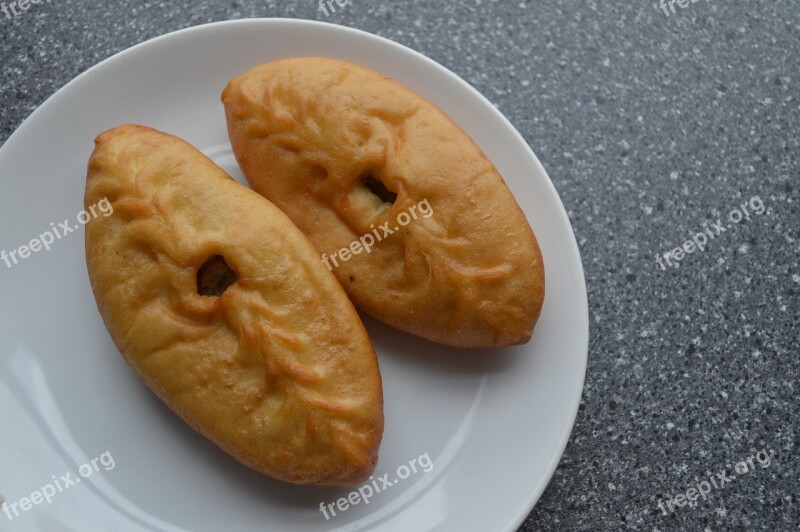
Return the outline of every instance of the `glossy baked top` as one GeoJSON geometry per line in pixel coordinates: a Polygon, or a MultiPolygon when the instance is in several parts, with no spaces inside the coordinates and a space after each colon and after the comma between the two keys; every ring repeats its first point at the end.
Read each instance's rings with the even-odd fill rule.
{"type": "Polygon", "coordinates": [[[379,319],[401,329],[444,344],[465,347],[486,347],[528,342],[544,298],[544,272],[541,254],[529,224],[498,172],[472,139],[436,106],[401,85],[358,65],[326,58],[290,58],[258,66],[230,82],[223,94],[230,137],[240,166],[254,189],[278,205],[306,233],[356,305],[379,319]]]}
{"type": "Polygon", "coordinates": [[[296,483],[349,484],[365,479],[374,468],[383,428],[382,391],[376,356],[359,318],[334,276],[323,266],[309,242],[282,212],[257,194],[234,181],[205,156],[184,141],[149,128],[128,125],[100,134],[89,165],[85,202],[87,207],[107,198],[113,206],[113,215],[95,218],[87,224],[86,251],[89,274],[100,312],[119,350],[145,383],[189,424],[240,461],[268,475],[296,483]]]}

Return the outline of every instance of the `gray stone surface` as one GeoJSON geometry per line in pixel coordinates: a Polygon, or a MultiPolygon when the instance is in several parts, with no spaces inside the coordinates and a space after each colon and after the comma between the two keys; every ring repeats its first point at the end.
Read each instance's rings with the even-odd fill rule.
{"type": "Polygon", "coordinates": [[[327,18],[314,2],[171,0],[101,2],[84,0],[43,2],[9,20],[0,12],[0,140],[4,141],[35,108],[62,85],[102,59],[146,39],[200,23],[244,17],[293,17],[318,19],[370,31],[412,47],[455,71],[494,102],[528,140],[548,171],[570,215],[581,250],[589,293],[591,342],[584,397],[569,445],[553,480],[521,530],[797,530],[800,526],[800,469],[797,458],[799,370],[800,210],[798,149],[800,142],[800,3],[788,0],[698,1],[667,17],[654,1],[389,1],[354,0],[327,18]],[[709,241],[705,250],[686,256],[677,268],[660,269],[654,257],[681,244],[707,222],[723,218],[755,195],[767,209],[709,241]],[[707,478],[707,472],[734,474],[733,466],[764,448],[771,450],[771,461],[712,491],[694,507],[677,507],[665,516],[657,502],[683,492],[707,478]]]}

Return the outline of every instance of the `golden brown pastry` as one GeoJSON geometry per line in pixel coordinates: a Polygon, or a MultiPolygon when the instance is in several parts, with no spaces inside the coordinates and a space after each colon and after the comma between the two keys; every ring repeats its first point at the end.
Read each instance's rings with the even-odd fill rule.
{"type": "Polygon", "coordinates": [[[374,71],[346,62],[324,58],[290,58],[258,66],[230,82],[223,93],[229,133],[238,162],[253,188],[279,206],[312,241],[327,266],[333,270],[356,306],[388,324],[439,343],[462,347],[489,347],[528,342],[540,312],[544,295],[544,272],[541,254],[531,227],[498,172],[472,139],[432,103],[374,71]]]}
{"type": "Polygon", "coordinates": [[[114,208],[110,216],[91,219],[86,229],[86,252],[89,275],[100,313],[118,349],[146,384],[187,423],[243,463],[267,475],[290,482],[339,485],[356,483],[368,477],[375,465],[383,428],[381,379],[374,350],[352,304],[305,237],[278,208],[234,180],[196,149],[178,138],[144,127],[127,124],[101,134],[89,163],[85,201],[87,207],[107,198],[114,208]]]}

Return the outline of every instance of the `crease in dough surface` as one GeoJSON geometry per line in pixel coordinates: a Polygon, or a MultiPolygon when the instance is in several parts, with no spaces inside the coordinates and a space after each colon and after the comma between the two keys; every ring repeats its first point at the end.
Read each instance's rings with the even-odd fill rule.
{"type": "Polygon", "coordinates": [[[239,164],[252,187],[280,207],[310,239],[320,254],[331,256],[386,222],[395,227],[398,216],[427,200],[434,215],[419,218],[377,243],[369,253],[359,253],[332,269],[356,306],[390,325],[436,342],[459,347],[493,347],[523,343],[530,339],[544,300],[544,265],[537,242],[527,220],[497,170],[469,136],[433,104],[403,86],[374,71],[345,61],[316,57],[297,57],[278,60],[256,67],[229,82],[221,97],[226,109],[229,135],[239,164]],[[396,195],[393,202],[384,201],[364,184],[367,175],[396,195]]]}
{"type": "Polygon", "coordinates": [[[87,224],[86,253],[90,278],[101,315],[119,350],[145,383],[190,425],[240,461],[269,476],[296,483],[353,484],[365,479],[374,468],[383,428],[382,390],[376,355],[354,308],[333,276],[324,267],[309,242],[278,208],[239,184],[197,150],[180,139],[142,126],[126,125],[101,134],[89,163],[85,201],[87,207],[106,197],[114,207],[111,216],[94,218],[87,224]],[[200,295],[198,273],[205,263],[219,256],[225,262],[229,283],[219,295],[200,295]]]}

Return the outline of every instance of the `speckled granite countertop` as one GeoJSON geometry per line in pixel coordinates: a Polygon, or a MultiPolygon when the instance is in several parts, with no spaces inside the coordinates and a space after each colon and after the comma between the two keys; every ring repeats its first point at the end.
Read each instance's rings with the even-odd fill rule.
{"type": "Polygon", "coordinates": [[[571,0],[501,2],[497,0],[372,2],[353,0],[326,18],[316,1],[118,1],[46,1],[1,18],[0,138],[3,142],[51,93],[95,63],[132,45],[167,32],[207,22],[246,17],[293,17],[323,20],[373,32],[416,49],[456,72],[494,102],[527,139],[548,171],[570,215],[581,250],[589,290],[591,341],[584,396],[571,439],[556,475],[521,530],[796,530],[800,525],[800,467],[797,461],[800,305],[800,192],[800,91],[800,4],[791,0],[753,0],[749,2],[670,0],[661,8],[656,0],[635,2],[571,0]]]}

